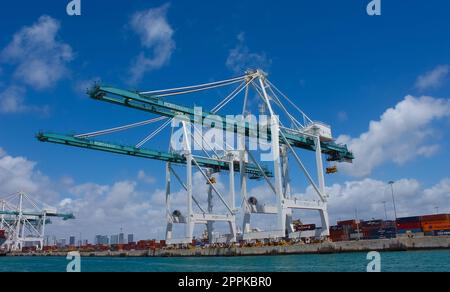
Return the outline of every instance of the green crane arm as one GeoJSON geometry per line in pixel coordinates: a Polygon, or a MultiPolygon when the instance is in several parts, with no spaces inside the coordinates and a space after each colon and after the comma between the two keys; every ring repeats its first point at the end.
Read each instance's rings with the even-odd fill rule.
{"type": "MultiPolygon", "coordinates": [[[[134,92],[111,87],[95,85],[89,92],[90,97],[94,99],[118,105],[120,105],[172,118],[183,115],[188,118],[191,123],[201,123],[207,118],[213,121],[215,127],[238,133],[245,133],[248,138],[254,133],[258,133],[255,135],[261,135],[263,129],[259,129],[258,125],[247,123],[242,123],[236,120],[233,126],[229,125],[230,120],[207,112],[196,113],[195,109],[167,102],[159,98],[144,95],[134,92]]],[[[353,154],[349,151],[346,145],[341,145],[334,142],[322,142],[321,145],[322,152],[328,156],[329,161],[351,162],[354,158],[353,154]]],[[[302,135],[283,130],[283,134],[291,145],[298,148],[315,151],[315,142],[313,138],[307,135],[302,135]]],[[[267,133],[268,140],[271,140],[271,136],[270,129],[264,129],[267,133]]],[[[285,144],[285,139],[280,135],[280,143],[285,144]]]]}
{"type": "MultiPolygon", "coordinates": [[[[42,222],[41,220],[35,219],[27,219],[27,221],[31,223],[32,224],[38,225],[37,224],[42,222]]],[[[12,224],[16,221],[14,219],[8,218],[9,219],[4,219],[4,222],[5,220],[8,224],[12,224]]],[[[52,224],[52,221],[50,219],[46,219],[45,222],[45,224],[52,224]]]]}
{"type": "MultiPolygon", "coordinates": [[[[184,165],[186,164],[186,158],[182,155],[175,153],[170,153],[145,149],[135,148],[137,147],[119,145],[81,138],[77,138],[73,136],[49,133],[40,133],[36,136],[39,141],[72,146],[81,148],[90,149],[125,155],[133,156],[184,165]]],[[[205,167],[217,170],[230,170],[230,163],[226,161],[202,157],[195,157],[196,160],[201,167],[205,167]]],[[[263,178],[265,174],[268,177],[273,177],[273,173],[263,167],[264,175],[256,165],[252,164],[246,164],[246,173],[250,175],[250,178],[255,179],[263,178]]],[[[240,171],[239,162],[234,162],[234,169],[237,173],[240,171]]]]}
{"type": "MultiPolygon", "coordinates": [[[[44,212],[40,213],[30,212],[22,212],[22,215],[27,216],[37,217],[41,218],[45,216],[44,215],[47,217],[53,217],[62,218],[64,221],[72,219],[75,219],[74,215],[72,214],[49,213],[44,212]]],[[[17,211],[0,211],[0,215],[10,215],[17,216],[21,214],[17,211]]]]}

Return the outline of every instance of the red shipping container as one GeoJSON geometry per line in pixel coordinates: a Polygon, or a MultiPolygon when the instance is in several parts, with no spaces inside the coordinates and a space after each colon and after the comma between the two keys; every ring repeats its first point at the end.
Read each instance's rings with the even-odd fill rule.
{"type": "Polygon", "coordinates": [[[342,231],[338,231],[332,230],[330,232],[330,238],[333,242],[342,241],[346,241],[348,240],[348,236],[346,232],[341,230],[342,231]]]}
{"type": "Polygon", "coordinates": [[[344,221],[338,221],[337,224],[339,226],[353,226],[351,227],[355,226],[360,223],[359,221],[355,220],[348,220],[344,221]]]}

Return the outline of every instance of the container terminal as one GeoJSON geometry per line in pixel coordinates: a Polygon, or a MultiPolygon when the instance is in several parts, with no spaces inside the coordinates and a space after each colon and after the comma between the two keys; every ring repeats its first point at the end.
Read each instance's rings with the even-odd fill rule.
{"type": "Polygon", "coordinates": [[[304,225],[296,221],[295,229],[303,233],[302,237],[295,239],[263,240],[243,241],[239,243],[227,244],[209,244],[207,238],[193,240],[191,244],[168,245],[165,240],[142,240],[125,244],[87,244],[80,246],[71,245],[61,246],[45,246],[40,250],[35,246],[27,246],[19,250],[11,251],[8,255],[17,256],[31,255],[46,256],[65,256],[68,252],[77,251],[84,256],[128,256],[132,257],[145,256],[157,256],[161,257],[176,256],[229,256],[281,254],[325,253],[354,252],[372,250],[397,251],[428,249],[450,249],[450,214],[439,214],[400,218],[395,221],[373,220],[367,221],[351,220],[338,222],[335,226],[330,226],[330,237],[326,239],[321,239],[314,236],[316,229],[314,224],[304,225]]]}
{"type": "MultiPolygon", "coordinates": [[[[166,235],[163,241],[146,241],[113,246],[85,246],[80,250],[97,252],[142,250],[146,251],[226,248],[254,248],[272,246],[294,246],[358,241],[361,245],[372,240],[416,240],[420,239],[424,244],[438,240],[447,248],[450,226],[448,214],[432,215],[404,218],[398,218],[394,221],[373,220],[369,221],[352,220],[339,222],[334,226],[330,226],[328,215],[328,195],[325,188],[325,174],[332,175],[338,173],[338,163],[351,163],[355,158],[347,146],[337,143],[333,137],[331,126],[313,120],[269,80],[267,74],[261,70],[248,70],[244,75],[225,80],[170,89],[147,91],[133,91],[97,84],[88,90],[88,94],[93,100],[144,112],[151,115],[150,119],[109,129],[74,135],[49,132],[41,132],[36,135],[38,141],[159,161],[165,163],[166,215],[166,235]],[[210,91],[219,89],[222,93],[229,89],[231,93],[223,99],[212,109],[185,106],[167,99],[202,94],[212,101],[210,91]],[[154,124],[160,125],[141,141],[124,144],[100,141],[97,137],[126,132],[154,124]],[[177,123],[181,133],[178,137],[172,127],[168,151],[148,149],[146,145],[163,131],[177,123]],[[212,129],[220,130],[234,138],[222,145],[212,145],[202,134],[212,129]],[[306,224],[294,219],[294,211],[317,211],[321,225],[306,224]],[[314,198],[309,200],[295,196],[291,185],[293,181],[306,184],[313,190],[314,198]],[[249,186],[261,185],[273,193],[273,203],[249,194],[249,186]],[[174,209],[172,199],[174,186],[180,187],[185,191],[186,203],[182,209],[174,209]],[[271,230],[260,230],[252,225],[256,216],[271,217],[275,227],[271,230]],[[199,172],[208,188],[206,196],[198,193],[193,184],[193,174],[199,172]],[[243,111],[231,118],[223,112],[227,104],[238,102],[243,111]],[[264,159],[260,149],[251,146],[255,139],[259,144],[266,144],[271,150],[264,159]],[[207,228],[201,241],[194,238],[194,229],[197,224],[207,228]],[[260,103],[255,112],[267,117],[262,121],[254,120],[255,102],[249,101],[255,95],[260,103]],[[218,223],[227,224],[229,232],[218,236],[214,226],[218,223]],[[218,174],[228,179],[225,193],[217,186],[218,174]],[[175,238],[174,226],[184,227],[184,234],[175,238]],[[242,222],[237,222],[238,214],[242,218],[242,222]],[[309,163],[304,163],[309,154],[309,163]],[[206,202],[198,197],[207,197],[206,202]]],[[[43,246],[42,237],[49,216],[70,220],[75,217],[71,214],[60,214],[55,211],[26,214],[17,208],[12,213],[4,210],[2,214],[2,226],[8,224],[7,219],[40,231],[34,238],[40,243],[37,247],[27,247],[32,252],[59,252],[53,247],[43,246]]],[[[3,231],[9,249],[14,252],[23,252],[26,239],[18,227],[3,231]]],[[[201,100],[196,97],[193,103],[198,104],[201,100]]]]}

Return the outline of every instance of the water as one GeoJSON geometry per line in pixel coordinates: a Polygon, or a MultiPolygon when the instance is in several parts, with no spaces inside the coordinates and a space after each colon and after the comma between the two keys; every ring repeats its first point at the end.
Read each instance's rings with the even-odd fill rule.
{"type": "MultiPolygon", "coordinates": [[[[348,272],[365,272],[369,261],[366,259],[367,253],[350,253],[346,254],[318,255],[262,256],[258,257],[210,258],[81,258],[81,269],[85,272],[219,272],[335,272],[339,271],[348,272]]],[[[383,272],[428,272],[439,271],[450,272],[450,250],[433,251],[389,252],[381,253],[381,266],[383,272]]],[[[65,272],[68,261],[64,258],[48,257],[0,257],[0,272],[65,272]]]]}

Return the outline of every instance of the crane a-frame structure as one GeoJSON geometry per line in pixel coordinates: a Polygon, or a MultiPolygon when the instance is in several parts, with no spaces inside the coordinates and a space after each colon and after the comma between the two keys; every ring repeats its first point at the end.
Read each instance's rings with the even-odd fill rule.
{"type": "Polygon", "coordinates": [[[4,244],[7,250],[19,251],[28,244],[33,244],[37,243],[37,249],[43,250],[46,225],[51,224],[51,218],[59,218],[65,221],[75,219],[74,214],[57,212],[55,208],[47,206],[37,200],[24,192],[17,192],[0,199],[0,230],[4,230],[7,238],[4,244]]]}
{"type": "Polygon", "coordinates": [[[130,91],[108,86],[95,85],[88,93],[93,99],[138,110],[157,115],[157,117],[138,123],[80,135],[70,135],[50,133],[38,133],[37,138],[41,141],[143,158],[158,160],[166,162],[166,205],[167,227],[166,239],[169,244],[188,243],[192,242],[195,224],[206,224],[210,242],[217,241],[235,242],[241,240],[294,237],[302,235],[294,232],[292,221],[293,210],[318,210],[323,227],[315,235],[323,238],[329,235],[329,226],[324,174],[323,155],[331,162],[351,162],[354,158],[347,146],[338,144],[333,140],[330,127],[322,123],[314,122],[290,99],[268,80],[267,75],[261,70],[247,71],[243,76],[221,81],[187,87],[145,92],[130,91]],[[170,97],[192,94],[239,84],[231,93],[209,112],[197,107],[189,107],[166,101],[170,97]],[[93,138],[159,122],[163,124],[135,146],[101,142],[93,138]],[[156,151],[142,147],[171,124],[180,126],[181,135],[176,138],[181,147],[176,147],[171,143],[168,151],[156,151]],[[236,135],[239,147],[227,145],[219,149],[201,135],[203,128],[212,128],[236,135]],[[249,197],[248,179],[263,180],[276,197],[276,203],[272,206],[259,202],[257,197],[249,197]],[[301,175],[314,190],[318,200],[307,201],[295,198],[291,190],[292,175],[296,181],[301,175]],[[186,211],[172,210],[171,203],[172,185],[174,178],[187,193],[186,211]],[[251,227],[251,219],[254,214],[274,215],[276,219],[276,230],[257,231],[251,227]],[[197,191],[193,185],[193,170],[198,170],[208,186],[207,209],[196,199],[197,191]],[[255,92],[261,103],[260,111],[268,112],[268,117],[261,123],[249,117],[250,91],[255,92]],[[242,115],[232,118],[219,115],[219,111],[240,95],[244,95],[242,115]],[[252,139],[263,140],[270,146],[271,152],[265,154],[266,159],[273,167],[264,167],[256,155],[261,153],[249,147],[252,139]],[[308,169],[298,153],[298,149],[315,153],[316,179],[308,169]],[[215,184],[215,179],[212,175],[218,172],[228,172],[228,196],[224,195],[215,184]],[[230,233],[220,239],[213,238],[214,222],[225,222],[229,224],[230,233]],[[174,240],[172,232],[174,224],[185,224],[185,236],[174,240]],[[236,205],[235,178],[237,172],[240,176],[240,197],[243,202],[242,207],[236,205]],[[182,165],[186,167],[185,181],[174,169],[174,165],[182,165]],[[242,232],[238,233],[236,222],[236,216],[240,211],[243,217],[242,232]],[[290,160],[295,161],[303,174],[290,173],[290,160]],[[213,196],[219,199],[222,207],[213,206],[213,196]],[[218,215],[217,209],[224,211],[218,215]]]}

